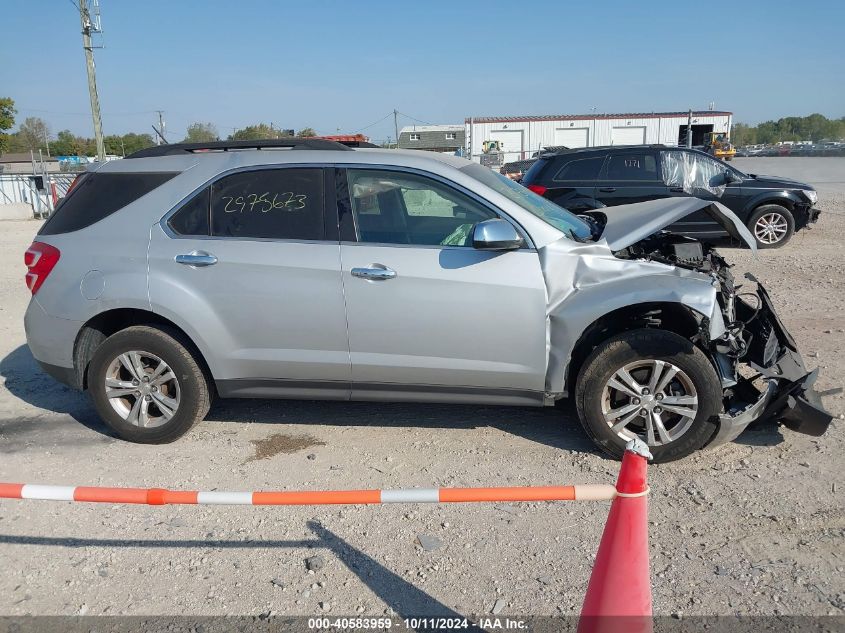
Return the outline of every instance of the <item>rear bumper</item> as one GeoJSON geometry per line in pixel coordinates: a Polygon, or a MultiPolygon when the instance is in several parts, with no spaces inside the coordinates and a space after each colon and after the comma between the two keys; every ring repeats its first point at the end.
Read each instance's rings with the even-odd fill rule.
{"type": "MultiPolygon", "coordinates": [[[[762,392],[751,385],[751,381],[743,379],[737,386],[736,392],[746,396],[736,398],[728,412],[719,416],[719,428],[709,445],[716,445],[731,441],[741,434],[751,423],[760,420],[776,420],[795,432],[816,436],[824,435],[834,418],[823,406],[819,394],[813,389],[818,373],[818,369],[808,373],[794,340],[785,328],[775,312],[767,292],[760,284],[757,291],[761,306],[754,317],[749,319],[747,329],[752,336],[747,354],[742,359],[766,381],[762,392]]],[[[753,311],[747,304],[738,302],[738,313],[744,309],[753,311]]]]}
{"type": "Polygon", "coordinates": [[[50,316],[46,313],[37,300],[32,298],[25,314],[24,321],[27,343],[31,353],[35,359],[47,373],[56,379],[75,388],[79,388],[77,377],[69,378],[74,372],[73,350],[77,335],[83,323],[50,316]]]}

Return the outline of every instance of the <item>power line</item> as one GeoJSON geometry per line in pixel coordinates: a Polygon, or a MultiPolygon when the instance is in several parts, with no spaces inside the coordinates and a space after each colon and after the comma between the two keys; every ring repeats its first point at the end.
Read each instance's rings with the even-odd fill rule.
{"type": "Polygon", "coordinates": [[[357,129],[356,132],[361,132],[378,124],[382,122],[394,114],[392,111],[377,121],[373,123],[363,127],[357,129]]]}

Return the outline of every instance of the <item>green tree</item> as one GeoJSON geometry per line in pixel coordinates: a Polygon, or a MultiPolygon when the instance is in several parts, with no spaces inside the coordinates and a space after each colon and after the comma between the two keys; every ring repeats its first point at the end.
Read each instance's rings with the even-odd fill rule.
{"type": "Polygon", "coordinates": [[[0,99],[0,153],[7,151],[9,142],[9,135],[5,132],[14,126],[14,116],[17,112],[14,106],[14,100],[8,97],[4,97],[0,99]]]}
{"type": "Polygon", "coordinates": [[[264,123],[260,123],[253,125],[247,126],[241,129],[236,130],[233,134],[228,137],[228,140],[253,140],[276,139],[284,138],[291,136],[288,133],[264,123]]]}
{"type": "Polygon", "coordinates": [[[50,134],[50,130],[48,125],[43,119],[36,117],[27,117],[20,125],[15,137],[13,143],[18,151],[41,150],[46,151],[46,147],[50,134]]]}
{"type": "Polygon", "coordinates": [[[306,127],[297,132],[296,136],[304,138],[310,137],[314,137],[319,136],[314,129],[310,127],[306,127]]]}
{"type": "Polygon", "coordinates": [[[190,143],[197,142],[210,142],[219,140],[218,130],[214,124],[207,123],[196,122],[188,126],[186,136],[182,142],[190,143]]]}
{"type": "Polygon", "coordinates": [[[142,134],[134,133],[126,133],[122,138],[124,143],[126,156],[135,152],[152,146],[155,144],[152,135],[147,133],[142,134]]]}

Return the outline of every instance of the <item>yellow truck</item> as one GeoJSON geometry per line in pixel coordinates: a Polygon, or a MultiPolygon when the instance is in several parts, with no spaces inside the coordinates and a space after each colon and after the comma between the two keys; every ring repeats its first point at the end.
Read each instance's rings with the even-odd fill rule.
{"type": "Polygon", "coordinates": [[[704,142],[704,151],[713,156],[730,162],[736,154],[736,150],[730,142],[727,134],[719,132],[710,132],[705,135],[704,142]]]}

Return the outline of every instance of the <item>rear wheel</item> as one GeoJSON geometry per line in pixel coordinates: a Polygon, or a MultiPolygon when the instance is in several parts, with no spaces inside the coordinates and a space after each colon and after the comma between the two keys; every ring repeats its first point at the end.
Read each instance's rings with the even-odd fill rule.
{"type": "Polygon", "coordinates": [[[748,226],[754,236],[759,248],[779,248],[789,241],[794,232],[795,223],[791,212],[786,208],[776,204],[762,205],[754,211],[748,221],[748,226]]]}
{"type": "Polygon", "coordinates": [[[576,385],[576,404],[581,422],[587,433],[604,451],[617,458],[623,454],[625,443],[637,437],[648,444],[656,462],[672,461],[686,456],[703,447],[715,432],[722,403],[722,390],[714,368],[702,352],[686,339],[676,334],[662,330],[641,329],[620,334],[597,347],[584,364],[576,385]]]}
{"type": "Polygon", "coordinates": [[[134,326],[116,333],[104,341],[96,351],[89,367],[88,387],[95,406],[102,420],[122,438],[133,442],[154,444],[171,442],[183,435],[207,414],[210,404],[209,385],[201,368],[189,350],[178,340],[166,332],[149,326],[134,326]]]}

